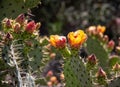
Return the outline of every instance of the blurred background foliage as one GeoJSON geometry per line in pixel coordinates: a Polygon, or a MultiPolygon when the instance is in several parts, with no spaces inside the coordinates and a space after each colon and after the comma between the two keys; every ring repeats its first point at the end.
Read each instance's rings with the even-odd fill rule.
{"type": "Polygon", "coordinates": [[[99,25],[97,24],[104,25],[107,27],[107,31],[104,33],[109,35],[110,39],[112,39],[116,40],[120,35],[120,0],[75,0],[41,0],[41,4],[36,7],[32,9],[31,10],[32,14],[33,14],[32,18],[37,21],[41,21],[42,25],[41,32],[42,35],[59,34],[63,35],[67,35],[68,32],[73,31],[77,29],[85,29],[89,26],[94,25],[99,25]]]}

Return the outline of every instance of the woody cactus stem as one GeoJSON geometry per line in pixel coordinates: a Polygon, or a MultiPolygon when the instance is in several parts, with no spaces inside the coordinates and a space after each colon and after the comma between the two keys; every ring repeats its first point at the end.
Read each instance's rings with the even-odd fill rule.
{"type": "Polygon", "coordinates": [[[13,44],[11,44],[10,48],[11,52],[11,56],[13,57],[11,57],[15,66],[16,70],[16,74],[18,81],[18,87],[22,87],[22,80],[20,72],[16,61],[16,58],[14,49],[13,44]]]}

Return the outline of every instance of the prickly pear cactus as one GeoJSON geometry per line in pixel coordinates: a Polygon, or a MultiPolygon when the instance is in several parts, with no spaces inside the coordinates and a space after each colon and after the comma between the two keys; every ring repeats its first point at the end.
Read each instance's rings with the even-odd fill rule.
{"type": "MultiPolygon", "coordinates": [[[[15,76],[10,78],[15,78],[12,82],[11,80],[12,84],[14,82],[18,82],[14,84],[14,86],[21,87],[36,87],[36,85],[41,85],[45,80],[41,80],[44,78],[43,77],[41,73],[42,72],[41,68],[45,66],[48,59],[49,58],[48,53],[46,55],[45,44],[48,44],[48,40],[45,39],[47,38],[43,38],[39,37],[38,30],[36,30],[40,27],[40,23],[36,23],[33,21],[24,23],[26,22],[23,20],[26,18],[20,18],[21,23],[20,21],[19,24],[16,20],[12,19],[6,19],[7,21],[5,21],[1,22],[3,23],[3,29],[0,34],[1,37],[0,40],[2,44],[0,44],[0,55],[2,60],[5,61],[8,66],[12,68],[11,72],[15,76]],[[15,26],[12,21],[16,22],[14,23],[19,25],[17,27],[17,28],[15,26]],[[11,27],[7,27],[7,24],[9,25],[10,24],[11,27]],[[31,32],[28,32],[32,29],[35,29],[31,32]],[[8,21],[10,23],[7,23],[7,22],[8,21]],[[16,28],[17,30],[15,31],[16,28]],[[25,24],[27,23],[27,25],[25,24]],[[18,29],[18,33],[17,31],[18,29]],[[24,25],[26,26],[23,26],[24,25]],[[37,81],[37,84],[36,83],[37,81]]],[[[19,20],[19,17],[17,17],[18,18],[19,20]]],[[[12,76],[11,73],[10,75],[12,76]]]]}
{"type": "Polygon", "coordinates": [[[0,13],[1,11],[0,19],[1,21],[4,17],[13,18],[14,18],[21,13],[23,13],[27,12],[28,9],[33,7],[39,4],[40,2],[40,0],[0,0],[0,13]]]}
{"type": "Polygon", "coordinates": [[[66,87],[92,87],[92,80],[91,80],[89,72],[87,71],[84,64],[80,58],[81,57],[76,56],[75,57],[71,57],[73,58],[68,62],[65,64],[64,68],[64,72],[66,80],[66,87]]]}
{"type": "Polygon", "coordinates": [[[87,49],[89,54],[90,54],[94,53],[96,56],[99,62],[99,64],[105,71],[106,69],[106,68],[108,65],[108,54],[107,53],[101,44],[100,41],[99,41],[95,38],[89,37],[86,43],[87,45],[87,49]]]}

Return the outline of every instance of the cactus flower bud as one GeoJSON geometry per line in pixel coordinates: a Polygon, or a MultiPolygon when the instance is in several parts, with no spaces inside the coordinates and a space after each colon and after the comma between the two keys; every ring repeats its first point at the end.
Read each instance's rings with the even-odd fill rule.
{"type": "Polygon", "coordinates": [[[92,70],[97,63],[97,60],[95,55],[94,54],[90,54],[92,55],[88,56],[86,65],[88,70],[90,70],[88,71],[92,70]]]}
{"type": "Polygon", "coordinates": [[[108,35],[104,35],[103,38],[103,42],[106,43],[110,40],[109,39],[108,35]]]}
{"type": "Polygon", "coordinates": [[[110,51],[114,49],[115,43],[113,40],[110,40],[107,45],[108,50],[110,50],[110,51]]]}
{"type": "Polygon", "coordinates": [[[20,29],[21,25],[19,23],[15,23],[14,27],[12,28],[14,28],[14,32],[17,33],[21,32],[20,31],[20,29]]]}
{"type": "Polygon", "coordinates": [[[56,57],[56,53],[51,53],[50,56],[51,59],[54,59],[56,57]]]}
{"type": "Polygon", "coordinates": [[[51,85],[53,85],[51,81],[50,81],[48,82],[47,83],[48,87],[54,87],[51,85]]]}
{"type": "Polygon", "coordinates": [[[40,28],[41,27],[41,23],[39,22],[40,23],[36,23],[36,30],[40,28]]]}
{"type": "Polygon", "coordinates": [[[50,79],[51,82],[53,83],[57,83],[57,78],[54,76],[53,75],[50,79]]]}
{"type": "Polygon", "coordinates": [[[97,61],[95,54],[90,54],[92,55],[88,56],[88,63],[90,63],[90,64],[94,65],[98,62],[97,61]]]}
{"type": "Polygon", "coordinates": [[[78,30],[74,32],[71,32],[67,35],[68,39],[68,43],[69,43],[71,48],[75,49],[79,49],[84,42],[86,41],[87,37],[87,36],[84,32],[83,30],[78,30]]]}
{"type": "Polygon", "coordinates": [[[9,18],[5,18],[2,20],[2,24],[4,28],[6,26],[6,22],[8,19],[9,18]]]}
{"type": "Polygon", "coordinates": [[[120,53],[120,46],[116,46],[116,51],[119,55],[120,53]]]}
{"type": "Polygon", "coordinates": [[[5,38],[6,42],[9,41],[11,41],[13,38],[12,34],[8,33],[7,33],[5,38]]]}
{"type": "Polygon", "coordinates": [[[90,26],[87,30],[88,34],[91,35],[96,35],[96,26],[90,26]]]}
{"type": "Polygon", "coordinates": [[[97,73],[97,77],[105,77],[106,79],[106,74],[104,70],[103,72],[103,69],[100,67],[97,73]]]}
{"type": "Polygon", "coordinates": [[[30,21],[29,24],[28,22],[25,28],[25,32],[26,31],[29,33],[33,33],[34,31],[35,29],[36,31],[36,25],[34,21],[30,21]]]}
{"type": "Polygon", "coordinates": [[[16,22],[20,23],[18,24],[23,24],[25,20],[25,18],[24,14],[20,14],[15,20],[16,20],[16,22]]]}
{"type": "Polygon", "coordinates": [[[107,83],[106,82],[107,77],[105,71],[102,71],[104,70],[100,67],[96,75],[98,83],[102,85],[107,83]]]}
{"type": "Polygon", "coordinates": [[[26,43],[26,45],[30,47],[34,46],[33,45],[33,42],[28,40],[24,42],[26,43]]]}
{"type": "Polygon", "coordinates": [[[60,74],[60,79],[63,80],[65,79],[65,77],[63,73],[60,74]]]}
{"type": "Polygon", "coordinates": [[[10,19],[9,18],[6,22],[5,27],[8,28],[12,28],[12,23],[10,19]]]}
{"type": "Polygon", "coordinates": [[[120,71],[120,64],[118,63],[117,63],[113,66],[113,70],[116,71],[120,71]]]}
{"type": "Polygon", "coordinates": [[[56,48],[64,48],[66,45],[66,37],[64,36],[52,35],[50,37],[50,41],[51,45],[55,47],[56,48]]]}
{"type": "Polygon", "coordinates": [[[53,76],[53,72],[54,71],[50,70],[48,71],[46,76],[49,77],[53,76]]]}

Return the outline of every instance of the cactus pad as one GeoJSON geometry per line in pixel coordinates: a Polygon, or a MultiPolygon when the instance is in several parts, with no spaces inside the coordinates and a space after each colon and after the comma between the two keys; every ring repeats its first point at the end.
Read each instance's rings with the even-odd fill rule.
{"type": "Polygon", "coordinates": [[[34,42],[33,50],[32,48],[28,54],[29,54],[29,59],[30,69],[33,71],[35,71],[39,69],[40,67],[41,59],[43,58],[42,55],[42,50],[40,44],[37,40],[32,41],[34,42]]]}
{"type": "Polygon", "coordinates": [[[0,19],[1,21],[4,17],[13,18],[17,17],[18,14],[19,16],[19,14],[27,12],[28,9],[33,7],[37,5],[40,1],[41,0],[1,0],[0,3],[0,8],[1,16],[0,14],[0,19]]]}
{"type": "Polygon", "coordinates": [[[119,63],[120,65],[120,60],[119,56],[113,56],[109,59],[108,63],[110,67],[112,67],[117,63],[119,63]]]}
{"type": "Polygon", "coordinates": [[[100,43],[100,41],[99,41],[95,38],[89,37],[86,43],[87,43],[87,49],[89,54],[90,54],[94,53],[96,56],[99,62],[99,64],[105,71],[106,69],[106,68],[108,65],[108,55],[104,48],[103,47],[100,43]]]}
{"type": "Polygon", "coordinates": [[[72,57],[71,61],[69,63],[68,61],[68,65],[67,63],[64,68],[65,68],[64,73],[65,71],[65,76],[68,81],[66,83],[66,87],[92,87],[92,81],[90,77],[89,73],[86,69],[84,64],[80,58],[81,57],[72,57]]]}
{"type": "Polygon", "coordinates": [[[112,80],[111,81],[108,85],[107,87],[120,87],[120,77],[116,77],[118,78],[115,78],[112,80]]]}

